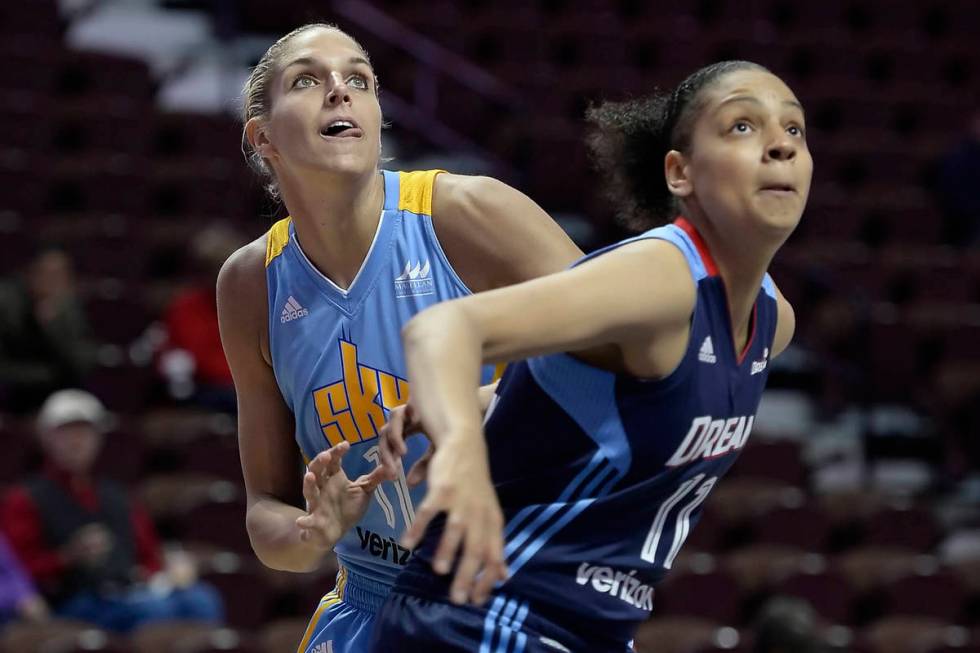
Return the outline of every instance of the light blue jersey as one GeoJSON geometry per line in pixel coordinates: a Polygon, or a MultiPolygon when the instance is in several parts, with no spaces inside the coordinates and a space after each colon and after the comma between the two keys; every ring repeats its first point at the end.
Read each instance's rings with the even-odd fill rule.
{"type": "MultiPolygon", "coordinates": [[[[434,180],[439,171],[407,172],[383,171],[385,190],[383,210],[375,238],[361,268],[347,290],[341,289],[317,270],[305,256],[290,218],[277,222],[268,233],[266,262],[270,344],[274,373],[283,396],[296,418],[295,437],[306,460],[346,439],[352,446],[342,465],[351,480],[375,468],[379,458],[377,438],[390,410],[407,402],[409,392],[400,333],[407,320],[435,303],[471,294],[450,265],[436,237],[431,217],[434,180]]],[[[397,480],[380,485],[363,520],[335,546],[341,569],[335,597],[370,612],[379,607],[395,577],[408,561],[411,553],[397,543],[402,531],[414,519],[414,505],[424,497],[424,487],[408,488],[403,471],[397,480]]],[[[410,467],[427,448],[423,438],[409,438],[405,465],[410,467]]],[[[485,369],[485,383],[492,379],[492,368],[485,369]]],[[[347,650],[334,641],[334,651],[347,650]]]]}

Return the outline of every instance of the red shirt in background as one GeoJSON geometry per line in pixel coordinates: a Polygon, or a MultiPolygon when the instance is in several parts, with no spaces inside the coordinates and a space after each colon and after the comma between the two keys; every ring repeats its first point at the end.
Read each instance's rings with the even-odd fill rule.
{"type": "MultiPolygon", "coordinates": [[[[7,537],[11,546],[36,583],[40,585],[53,584],[68,566],[59,551],[48,548],[45,542],[39,512],[30,494],[25,487],[16,487],[8,491],[0,507],[0,527],[7,537]]],[[[136,501],[131,501],[130,516],[138,563],[147,576],[162,570],[162,558],[159,540],[149,514],[136,501]]],[[[90,509],[98,508],[95,487],[89,482],[74,478],[67,473],[47,464],[42,473],[69,491],[72,497],[82,505],[90,509]]]]}
{"type": "Polygon", "coordinates": [[[168,348],[177,348],[186,350],[192,355],[196,363],[195,378],[200,382],[214,385],[231,386],[233,382],[220,340],[215,292],[214,288],[194,289],[190,288],[178,294],[166,311],[165,320],[169,335],[168,348]]]}

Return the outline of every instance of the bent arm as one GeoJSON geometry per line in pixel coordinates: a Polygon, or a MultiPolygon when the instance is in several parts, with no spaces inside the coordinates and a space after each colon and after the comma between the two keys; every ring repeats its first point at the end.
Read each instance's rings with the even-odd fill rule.
{"type": "Polygon", "coordinates": [[[260,344],[266,318],[264,266],[264,249],[254,248],[254,243],[235,253],[225,264],[218,276],[217,291],[219,323],[223,347],[233,376],[238,404],[239,446],[247,497],[246,527],[252,547],[260,561],[270,568],[288,571],[306,571],[316,568],[324,550],[301,541],[296,519],[306,513],[288,502],[300,488],[299,452],[293,436],[293,417],[280,392],[271,367],[262,356],[260,344]]]}
{"type": "Polygon", "coordinates": [[[578,352],[609,345],[641,350],[644,343],[651,343],[651,347],[676,346],[679,333],[685,341],[696,292],[683,256],[673,245],[661,241],[647,240],[627,245],[572,269],[520,284],[440,304],[417,315],[403,330],[407,366],[415,403],[427,433],[437,444],[450,433],[480,433],[480,411],[475,389],[481,363],[501,362],[561,351],[578,352]]]}

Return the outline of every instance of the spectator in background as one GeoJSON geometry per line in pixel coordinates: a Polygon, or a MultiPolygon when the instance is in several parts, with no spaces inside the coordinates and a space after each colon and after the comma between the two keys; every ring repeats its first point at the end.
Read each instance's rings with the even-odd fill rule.
{"type": "Polygon", "coordinates": [[[800,599],[776,596],[763,606],[756,623],[756,638],[752,653],[820,653],[825,650],[823,643],[816,631],[816,615],[809,603],[800,599]]]}
{"type": "Polygon", "coordinates": [[[205,407],[230,413],[236,412],[234,385],[221,343],[217,319],[216,282],[218,271],[227,258],[244,243],[244,239],[237,231],[225,226],[215,226],[204,229],[193,242],[191,253],[191,283],[177,295],[166,310],[164,318],[168,334],[168,342],[160,358],[159,367],[167,381],[172,397],[181,400],[190,399],[205,407]]]}
{"type": "Polygon", "coordinates": [[[973,112],[969,122],[969,127],[965,138],[944,156],[939,165],[937,185],[938,198],[944,217],[944,239],[949,244],[961,247],[980,245],[980,156],[980,107],[973,112]]]}
{"type": "Polygon", "coordinates": [[[47,604],[37,591],[19,560],[9,546],[6,539],[0,533],[0,625],[4,624],[13,619],[18,618],[31,621],[43,621],[48,617],[49,612],[47,604]]]}
{"type": "Polygon", "coordinates": [[[197,582],[193,570],[184,565],[165,570],[156,532],[146,512],[128,496],[126,489],[110,481],[92,476],[102,441],[102,431],[108,416],[99,399],[81,390],[61,390],[45,400],[38,418],[38,432],[45,459],[42,472],[8,493],[0,509],[0,525],[40,589],[59,615],[91,622],[103,628],[125,632],[144,622],[166,619],[197,619],[220,622],[223,609],[215,589],[197,582]]]}
{"type": "Polygon", "coordinates": [[[49,393],[60,388],[79,384],[94,361],[95,349],[89,339],[89,328],[80,302],[76,294],[72,261],[66,253],[57,249],[44,249],[31,262],[24,279],[0,283],[0,403],[10,412],[23,413],[35,410],[49,393]]]}

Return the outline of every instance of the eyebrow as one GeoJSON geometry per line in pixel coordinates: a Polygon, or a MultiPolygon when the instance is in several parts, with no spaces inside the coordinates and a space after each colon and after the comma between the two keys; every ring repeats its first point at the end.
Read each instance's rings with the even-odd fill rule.
{"type": "MultiPolygon", "coordinates": [[[[295,65],[317,65],[319,62],[311,57],[301,57],[292,61],[284,67],[284,70],[295,65]]],[[[361,64],[366,65],[370,68],[371,66],[369,61],[362,57],[356,56],[348,59],[348,64],[353,65],[361,64]]]]}
{"type": "MultiPolygon", "coordinates": [[[[720,102],[719,109],[728,104],[739,102],[747,102],[759,105],[763,104],[759,99],[753,96],[745,95],[740,95],[736,96],[730,97],[720,102]]],[[[801,111],[805,113],[803,106],[798,101],[792,100],[784,100],[782,104],[797,108],[801,111]]]]}

